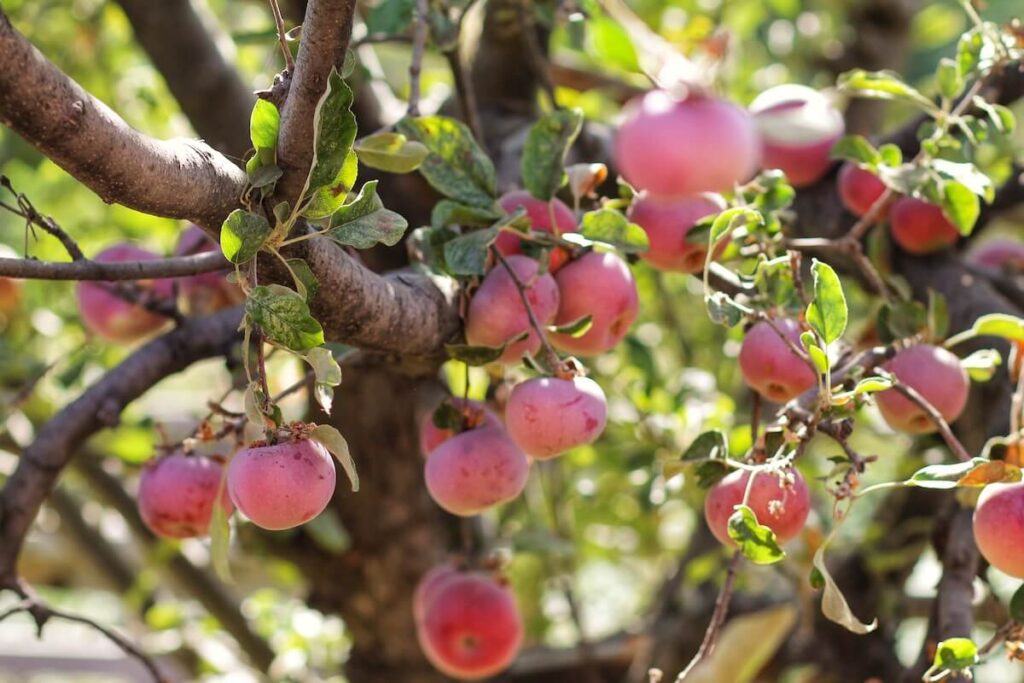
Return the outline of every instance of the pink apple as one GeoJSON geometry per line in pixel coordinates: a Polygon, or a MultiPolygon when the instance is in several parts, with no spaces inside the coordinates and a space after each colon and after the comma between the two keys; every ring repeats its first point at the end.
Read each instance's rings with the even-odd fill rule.
{"type": "MultiPolygon", "coordinates": [[[[629,219],[643,228],[649,238],[649,249],[639,256],[659,270],[692,273],[700,272],[704,268],[707,251],[706,239],[703,243],[692,243],[686,240],[688,233],[701,219],[719,213],[727,207],[720,195],[708,193],[675,199],[658,198],[643,192],[634,200],[629,211],[629,219]]],[[[727,246],[724,240],[716,252],[716,257],[720,256],[727,246]]]]}
{"type": "Polygon", "coordinates": [[[565,352],[582,356],[592,356],[606,352],[618,344],[627,333],[638,314],[639,300],[636,284],[628,265],[614,253],[591,251],[563,267],[555,276],[560,297],[560,303],[555,324],[565,325],[591,315],[591,326],[587,332],[577,338],[567,334],[550,334],[550,340],[553,345],[565,352]]]}

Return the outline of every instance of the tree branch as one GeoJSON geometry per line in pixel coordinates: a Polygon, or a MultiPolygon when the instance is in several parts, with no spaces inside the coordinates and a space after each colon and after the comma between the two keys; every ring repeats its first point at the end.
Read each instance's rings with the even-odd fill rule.
{"type": "Polygon", "coordinates": [[[232,267],[219,252],[206,252],[200,254],[147,261],[123,262],[101,262],[90,260],[80,260],[68,262],[49,262],[32,259],[6,258],[0,257],[0,276],[28,279],[89,281],[117,281],[183,277],[226,270],[232,267]]]}
{"type": "Polygon", "coordinates": [[[199,136],[220,152],[239,159],[250,146],[247,122],[255,97],[217,45],[230,40],[222,36],[219,42],[189,0],[117,0],[132,26],[137,42],[143,47],[199,136]]]}
{"type": "Polygon", "coordinates": [[[77,448],[96,431],[116,423],[123,408],[164,378],[182,370],[198,360],[222,354],[236,338],[240,313],[239,309],[231,309],[208,317],[191,319],[187,323],[141,347],[53,417],[38,432],[35,442],[24,451],[15,470],[0,492],[0,580],[12,581],[15,575],[16,563],[24,538],[42,503],[53,488],[62,469],[68,464],[77,448]]]}
{"type": "Polygon", "coordinates": [[[241,169],[203,143],[186,139],[154,140],[133,129],[106,105],[94,98],[52,64],[14,29],[6,15],[0,12],[0,120],[110,204],[114,202],[154,215],[189,220],[207,226],[220,226],[227,214],[236,207],[247,177],[241,169]]]}
{"type": "Polygon", "coordinates": [[[278,164],[284,173],[277,186],[278,194],[294,206],[304,186],[313,160],[314,116],[318,103],[326,91],[331,70],[343,64],[351,35],[355,0],[309,0],[303,24],[303,33],[288,96],[282,109],[278,151],[278,164]]]}

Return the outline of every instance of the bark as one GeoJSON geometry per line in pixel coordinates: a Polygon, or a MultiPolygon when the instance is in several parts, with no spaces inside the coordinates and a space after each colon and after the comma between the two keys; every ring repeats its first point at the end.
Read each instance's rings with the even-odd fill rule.
{"type": "Polygon", "coordinates": [[[282,110],[278,154],[278,164],[284,173],[277,187],[277,195],[294,205],[304,186],[314,155],[313,143],[315,135],[314,116],[317,105],[326,91],[331,70],[343,64],[351,34],[355,0],[314,0],[308,3],[303,24],[303,35],[288,96],[282,110]]]}
{"type": "Polygon", "coordinates": [[[147,137],[130,127],[114,112],[57,69],[13,27],[4,12],[0,13],[0,120],[107,202],[117,202],[151,215],[190,220],[208,226],[220,226],[227,214],[238,206],[239,194],[246,181],[244,172],[204,143],[183,139],[164,141],[147,137]]]}
{"type": "Polygon", "coordinates": [[[136,38],[166,82],[169,89],[201,138],[217,150],[239,160],[250,146],[247,123],[255,98],[234,67],[226,58],[219,46],[229,40],[224,37],[215,37],[189,0],[163,0],[156,2],[145,0],[117,0],[130,22],[136,38]]]}
{"type": "Polygon", "coordinates": [[[107,281],[141,280],[159,278],[183,277],[226,270],[232,267],[218,251],[188,256],[145,261],[107,263],[89,260],[78,260],[70,262],[48,262],[32,259],[0,258],[0,276],[48,280],[107,281]]]}

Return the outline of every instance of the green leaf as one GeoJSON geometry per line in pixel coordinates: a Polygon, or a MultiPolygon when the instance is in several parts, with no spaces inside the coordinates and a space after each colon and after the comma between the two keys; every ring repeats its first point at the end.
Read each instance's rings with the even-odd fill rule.
{"type": "Polygon", "coordinates": [[[887,143],[880,146],[878,150],[881,157],[881,163],[891,167],[899,166],[903,161],[902,150],[896,145],[891,143],[887,143]]]}
{"type": "Polygon", "coordinates": [[[867,625],[856,618],[827,568],[824,555],[826,545],[822,544],[813,556],[813,564],[824,584],[822,599],[822,613],[829,620],[842,626],[853,633],[860,634],[866,634],[875,630],[878,625],[877,618],[867,625]]]}
{"type": "Polygon", "coordinates": [[[507,344],[497,347],[472,346],[465,344],[446,344],[445,348],[449,357],[462,362],[470,366],[482,366],[497,361],[505,351],[507,344]]]}
{"type": "Polygon", "coordinates": [[[579,233],[588,239],[609,244],[625,252],[642,252],[647,250],[649,243],[646,233],[641,227],[631,222],[620,212],[610,209],[603,208],[585,213],[582,218],[579,233]]]}
{"type": "Polygon", "coordinates": [[[956,54],[956,60],[961,76],[965,78],[975,71],[979,65],[981,53],[984,47],[984,40],[980,31],[976,28],[962,35],[958,42],[956,54]]]}
{"type": "Polygon", "coordinates": [[[992,336],[1004,338],[1013,341],[1024,341],[1024,319],[1007,314],[994,313],[981,316],[973,324],[971,330],[975,336],[992,336]]]}
{"type": "Polygon", "coordinates": [[[483,275],[485,272],[489,246],[496,240],[499,230],[495,226],[470,232],[449,241],[444,245],[444,256],[449,272],[455,275],[483,275]]]}
{"type": "Polygon", "coordinates": [[[548,331],[558,334],[566,335],[572,338],[579,338],[586,334],[591,328],[593,323],[593,315],[587,314],[578,319],[562,325],[554,325],[547,327],[548,331]]]}
{"type": "Polygon", "coordinates": [[[814,298],[807,309],[806,317],[808,322],[826,343],[830,344],[840,339],[845,331],[848,321],[848,308],[840,280],[833,268],[824,262],[814,259],[812,266],[814,298]]]}
{"type": "Polygon", "coordinates": [[[709,316],[713,323],[733,327],[739,323],[749,311],[736,301],[723,292],[715,292],[704,299],[709,316]]]}
{"type": "Polygon", "coordinates": [[[949,326],[949,316],[947,303],[945,297],[929,287],[928,293],[927,312],[927,328],[932,339],[942,339],[946,337],[949,326]]]}
{"type": "Polygon", "coordinates": [[[345,161],[341,171],[333,184],[329,187],[323,187],[313,193],[308,199],[302,210],[302,215],[311,220],[320,220],[331,216],[343,206],[358,177],[358,159],[355,152],[350,152],[345,161]]]}
{"type": "Polygon", "coordinates": [[[859,135],[850,135],[840,138],[833,146],[829,155],[834,159],[842,159],[854,162],[872,168],[878,165],[882,160],[880,153],[867,139],[859,135]]]}
{"type": "Polygon", "coordinates": [[[416,170],[427,156],[429,151],[426,146],[419,142],[410,140],[400,133],[390,132],[379,132],[363,138],[355,143],[354,147],[360,162],[367,166],[392,173],[408,173],[416,170]]]}
{"type": "Polygon", "coordinates": [[[909,102],[928,112],[933,112],[937,109],[930,100],[917,90],[903,81],[899,74],[891,71],[868,71],[861,69],[855,69],[841,74],[837,82],[838,89],[863,97],[887,100],[901,100],[909,102]]]}
{"type": "Polygon", "coordinates": [[[879,310],[878,319],[878,328],[881,339],[885,343],[914,336],[926,328],[928,323],[928,317],[926,308],[918,302],[898,300],[885,305],[879,310]]]}
{"type": "Polygon", "coordinates": [[[964,82],[963,76],[960,71],[957,62],[948,58],[941,58],[936,71],[936,79],[940,94],[945,98],[950,100],[956,97],[963,88],[964,82]]]}
{"type": "Polygon", "coordinates": [[[989,202],[994,198],[994,187],[991,179],[977,168],[973,163],[960,163],[942,159],[931,160],[930,166],[944,178],[955,181],[963,185],[973,193],[989,202]]]}
{"type": "Polygon", "coordinates": [[[342,380],[342,371],[333,354],[327,347],[320,346],[310,350],[304,357],[314,371],[316,382],[332,386],[339,386],[342,380]]]}
{"type": "Polygon", "coordinates": [[[367,30],[372,35],[380,34],[387,35],[393,35],[403,33],[412,23],[414,16],[415,0],[383,0],[372,7],[366,19],[367,30]]]}
{"type": "Polygon", "coordinates": [[[463,123],[451,118],[440,116],[401,119],[397,125],[398,131],[410,139],[423,143],[430,152],[418,169],[431,186],[446,196],[468,205],[486,207],[493,205],[496,197],[496,178],[493,163],[475,141],[470,131],[463,123]]]}
{"type": "Polygon", "coordinates": [[[1009,603],[1009,614],[1010,618],[1019,623],[1024,623],[1024,585],[1021,585],[1014,593],[1009,603]]]}
{"type": "Polygon", "coordinates": [[[994,375],[999,365],[1001,365],[1002,359],[998,351],[994,349],[980,349],[975,351],[965,358],[961,359],[960,364],[966,370],[973,381],[984,382],[990,380],[994,375]]]}
{"type": "Polygon", "coordinates": [[[752,209],[743,207],[735,207],[719,213],[712,224],[709,236],[709,244],[714,245],[727,234],[731,234],[733,230],[748,224],[763,225],[765,220],[761,213],[752,209]]]}
{"type": "Polygon", "coordinates": [[[451,225],[470,226],[488,226],[502,217],[502,212],[496,205],[487,207],[470,206],[444,198],[434,206],[431,215],[431,226],[436,229],[451,225]]]}
{"type": "Polygon", "coordinates": [[[725,434],[718,430],[711,430],[700,434],[683,453],[680,459],[684,461],[705,460],[725,460],[729,453],[727,440],[725,434]]]}
{"type": "Polygon", "coordinates": [[[999,131],[1006,134],[1011,133],[1015,130],[1016,124],[1016,119],[1012,110],[1005,106],[988,102],[984,97],[976,96],[973,100],[973,104],[980,110],[984,112],[995,128],[999,131]]]}
{"type": "Polygon", "coordinates": [[[253,187],[259,189],[272,187],[283,174],[282,170],[276,165],[268,165],[264,166],[260,166],[249,174],[249,184],[253,187]]]}
{"type": "Polygon", "coordinates": [[[221,227],[220,240],[221,249],[225,257],[231,262],[237,264],[244,264],[253,258],[264,244],[271,232],[271,227],[263,216],[240,209],[231,212],[221,227]]]}
{"type": "Polygon", "coordinates": [[[385,208],[376,193],[377,179],[365,183],[357,197],[350,203],[344,205],[334,214],[327,236],[340,244],[360,249],[367,249],[379,244],[390,246],[397,244],[405,233],[408,224],[404,217],[385,208]]]}
{"type": "Polygon", "coordinates": [[[304,299],[295,291],[279,285],[259,286],[252,289],[246,302],[246,312],[253,322],[259,326],[268,339],[293,351],[304,352],[324,344],[323,327],[311,316],[309,308],[304,299]]]}
{"type": "Polygon", "coordinates": [[[830,364],[828,356],[824,349],[814,343],[806,344],[805,342],[805,347],[819,374],[822,375],[829,372],[830,364]]]}
{"type": "Polygon", "coordinates": [[[336,69],[332,68],[328,81],[328,87],[318,104],[314,116],[314,156],[304,195],[310,196],[322,188],[334,188],[338,185],[347,159],[352,152],[352,146],[356,133],[356,119],[350,108],[353,101],[353,93],[336,69]]]}
{"type": "Polygon", "coordinates": [[[986,458],[974,457],[970,461],[951,464],[933,465],[926,466],[916,471],[905,483],[910,486],[932,489],[952,489],[958,487],[958,482],[966,476],[974,469],[989,462],[986,458]]]}
{"type": "Polygon", "coordinates": [[[303,297],[307,301],[311,300],[315,295],[319,287],[319,283],[308,264],[303,259],[297,258],[286,259],[290,271],[294,278],[296,289],[303,297]]]}
{"type": "Polygon", "coordinates": [[[737,545],[743,556],[756,564],[765,565],[777,563],[785,557],[785,552],[779,547],[775,534],[769,527],[759,524],[752,509],[745,505],[739,505],[729,519],[727,531],[729,536],[737,545]]]}
{"type": "Polygon", "coordinates": [[[521,175],[524,186],[534,197],[547,201],[565,184],[567,178],[564,168],[566,155],[581,130],[583,118],[582,111],[578,109],[555,110],[545,115],[530,128],[525,144],[521,160],[521,175]]]}
{"type": "MultiPolygon", "coordinates": [[[[217,500],[213,503],[209,528],[211,543],[210,549],[211,555],[211,561],[215,572],[220,580],[230,584],[233,580],[231,573],[229,558],[231,529],[220,497],[227,495],[222,476],[222,481],[219,486],[217,500]]],[[[225,467],[224,472],[226,477],[227,468],[225,467]]]]}
{"type": "Polygon", "coordinates": [[[854,389],[854,393],[859,395],[875,393],[889,389],[893,386],[893,382],[891,378],[876,376],[871,376],[859,380],[854,389]]]}
{"type": "Polygon", "coordinates": [[[250,121],[250,136],[254,149],[258,152],[262,150],[268,150],[272,151],[276,149],[280,123],[280,114],[277,108],[272,102],[262,99],[257,99],[252,111],[250,121]]]}
{"type": "Polygon", "coordinates": [[[979,658],[976,645],[969,638],[957,637],[944,640],[938,643],[933,666],[948,671],[960,671],[971,667],[979,662],[979,658]]]}
{"type": "Polygon", "coordinates": [[[968,235],[972,232],[980,212],[980,202],[978,196],[964,184],[954,181],[950,181],[943,184],[943,195],[941,199],[941,206],[945,215],[959,231],[963,235],[968,235]]]}
{"type": "Polygon", "coordinates": [[[359,490],[360,483],[354,460],[351,455],[347,441],[337,429],[329,425],[317,425],[309,436],[319,442],[336,458],[342,467],[351,483],[351,487],[354,492],[359,490]]]}

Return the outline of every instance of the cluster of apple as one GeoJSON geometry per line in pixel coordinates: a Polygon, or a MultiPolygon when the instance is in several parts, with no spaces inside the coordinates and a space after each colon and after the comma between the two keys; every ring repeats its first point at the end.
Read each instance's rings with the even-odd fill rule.
{"type": "MultiPolygon", "coordinates": [[[[167,323],[166,318],[120,296],[115,291],[117,283],[110,282],[82,281],[77,284],[78,306],[83,323],[89,331],[101,338],[114,343],[130,344],[140,340],[163,328],[167,323]]],[[[136,282],[136,287],[143,297],[155,302],[174,300],[176,287],[189,313],[206,314],[243,302],[244,297],[240,289],[227,281],[224,273],[205,273],[189,277],[156,279],[136,282]]],[[[126,242],[111,246],[99,253],[94,260],[101,263],[151,261],[160,259],[159,254],[126,242]]],[[[218,250],[218,246],[197,226],[192,225],[182,233],[175,250],[176,257],[218,250]]]]}
{"type": "Polygon", "coordinates": [[[232,457],[225,474],[222,457],[176,452],[158,457],[147,463],[141,476],[137,499],[140,515],[151,531],[162,537],[179,539],[208,535],[215,504],[221,504],[226,519],[236,508],[261,529],[280,530],[296,527],[316,517],[326,508],[335,490],[336,472],[333,458],[323,445],[314,440],[297,435],[291,439],[274,444],[255,443],[239,451],[232,457]]]}

